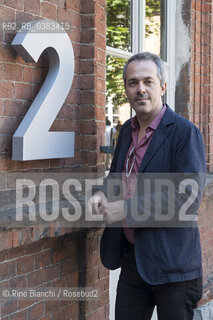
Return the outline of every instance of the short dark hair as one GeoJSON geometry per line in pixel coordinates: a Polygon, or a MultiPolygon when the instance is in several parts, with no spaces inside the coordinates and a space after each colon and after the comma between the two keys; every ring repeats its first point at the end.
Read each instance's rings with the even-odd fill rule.
{"type": "Polygon", "coordinates": [[[126,84],[126,72],[128,67],[131,62],[139,60],[150,60],[154,62],[156,64],[157,68],[157,75],[160,81],[160,85],[163,86],[163,85],[166,81],[166,74],[164,62],[158,55],[148,52],[142,52],[144,53],[139,53],[134,55],[130,57],[124,66],[123,71],[123,78],[125,86],[126,84]]]}

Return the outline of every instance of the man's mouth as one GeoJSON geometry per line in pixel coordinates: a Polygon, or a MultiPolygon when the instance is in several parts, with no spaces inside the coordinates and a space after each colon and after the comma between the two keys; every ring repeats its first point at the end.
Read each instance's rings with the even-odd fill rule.
{"type": "Polygon", "coordinates": [[[137,97],[133,100],[138,101],[145,101],[149,99],[148,97],[137,97]]]}

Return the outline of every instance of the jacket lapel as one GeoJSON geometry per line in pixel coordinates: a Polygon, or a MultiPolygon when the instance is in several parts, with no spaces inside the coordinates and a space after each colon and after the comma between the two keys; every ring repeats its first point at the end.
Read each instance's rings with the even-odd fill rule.
{"type": "Polygon", "coordinates": [[[129,126],[126,127],[122,139],[120,151],[118,154],[117,167],[117,172],[122,172],[123,170],[125,160],[127,152],[128,152],[132,139],[132,128],[130,123],[129,122],[129,126]]]}
{"type": "Polygon", "coordinates": [[[162,119],[153,136],[146,152],[141,163],[139,171],[140,172],[144,171],[144,170],[155,154],[160,147],[170,134],[171,130],[171,124],[175,122],[175,114],[167,105],[167,109],[162,119]]]}

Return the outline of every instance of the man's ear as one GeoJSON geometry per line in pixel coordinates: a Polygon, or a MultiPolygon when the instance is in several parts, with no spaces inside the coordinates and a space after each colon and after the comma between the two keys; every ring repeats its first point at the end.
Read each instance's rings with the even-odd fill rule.
{"type": "Polygon", "coordinates": [[[165,96],[164,95],[167,89],[167,83],[165,82],[163,86],[161,88],[161,96],[165,96]]]}

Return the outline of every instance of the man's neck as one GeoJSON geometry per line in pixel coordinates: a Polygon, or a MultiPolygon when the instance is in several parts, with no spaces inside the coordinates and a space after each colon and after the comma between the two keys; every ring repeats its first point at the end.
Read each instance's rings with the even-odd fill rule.
{"type": "Polygon", "coordinates": [[[160,105],[162,106],[158,109],[157,109],[155,113],[149,114],[138,114],[136,113],[137,118],[139,125],[142,130],[144,129],[145,130],[152,122],[161,111],[163,107],[163,105],[160,105]]]}

